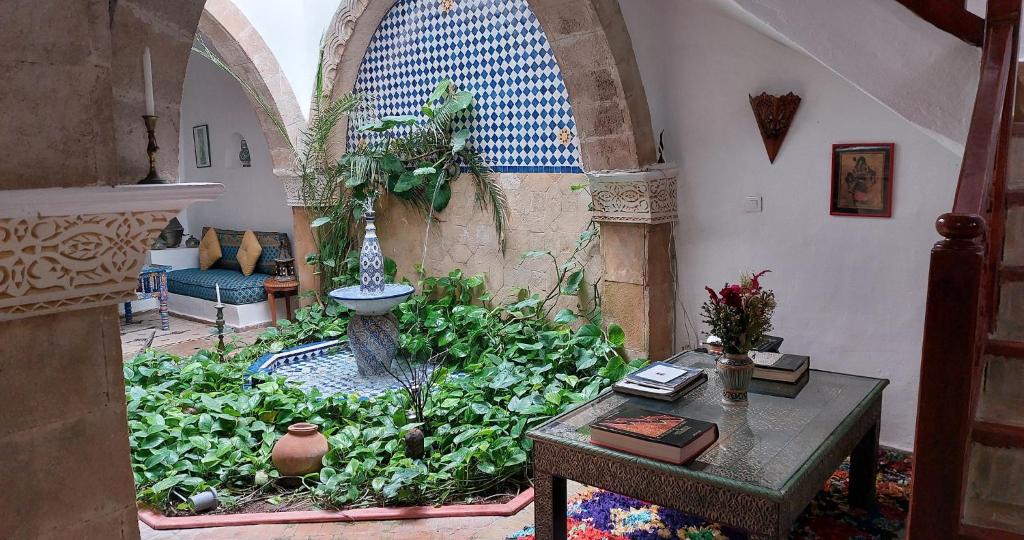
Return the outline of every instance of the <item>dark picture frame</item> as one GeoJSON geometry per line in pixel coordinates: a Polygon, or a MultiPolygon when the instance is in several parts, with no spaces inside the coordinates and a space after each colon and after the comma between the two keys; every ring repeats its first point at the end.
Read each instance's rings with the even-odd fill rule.
{"type": "Polygon", "coordinates": [[[207,124],[202,124],[193,127],[193,134],[196,164],[196,168],[207,168],[212,166],[211,152],[210,148],[209,129],[207,124]]]}
{"type": "Polygon", "coordinates": [[[892,217],[893,195],[893,181],[894,143],[843,143],[832,145],[831,191],[830,196],[830,214],[837,216],[878,217],[887,218],[892,217]]]}

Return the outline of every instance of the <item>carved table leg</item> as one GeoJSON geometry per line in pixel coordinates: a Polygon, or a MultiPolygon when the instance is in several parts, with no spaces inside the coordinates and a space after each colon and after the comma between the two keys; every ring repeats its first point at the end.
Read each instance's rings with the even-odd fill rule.
{"type": "Polygon", "coordinates": [[[875,504],[875,495],[879,442],[879,427],[880,423],[876,421],[853,450],[850,461],[849,499],[851,506],[867,509],[875,504]]]}
{"type": "Polygon", "coordinates": [[[535,494],[535,540],[561,540],[566,538],[567,484],[566,479],[552,475],[540,470],[535,470],[534,486],[535,494]]]}
{"type": "Polygon", "coordinates": [[[269,304],[270,314],[270,322],[273,326],[277,324],[275,300],[275,295],[272,291],[267,291],[267,299],[269,304]]]}

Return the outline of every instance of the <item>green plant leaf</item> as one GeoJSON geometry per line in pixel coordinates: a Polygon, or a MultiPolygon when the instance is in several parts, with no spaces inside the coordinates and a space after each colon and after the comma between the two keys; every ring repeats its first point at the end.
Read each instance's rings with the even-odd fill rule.
{"type": "Polygon", "coordinates": [[[562,288],[562,294],[575,295],[579,293],[581,283],[583,282],[584,272],[582,269],[570,273],[562,288]]]}
{"type": "Polygon", "coordinates": [[[473,94],[467,91],[459,91],[452,97],[451,104],[458,111],[462,111],[470,107],[473,101],[473,94]]]}
{"type": "Polygon", "coordinates": [[[413,175],[418,176],[431,175],[436,174],[437,170],[433,167],[421,167],[413,170],[413,175]]]}
{"type": "Polygon", "coordinates": [[[404,193],[422,184],[422,180],[413,173],[407,171],[401,175],[395,185],[392,191],[396,193],[404,193]]]}
{"type": "Polygon", "coordinates": [[[454,134],[452,138],[452,152],[457,153],[463,150],[466,146],[468,140],[470,136],[470,130],[464,128],[454,134]]]}
{"type": "Polygon", "coordinates": [[[611,344],[616,347],[622,347],[625,342],[625,334],[623,329],[617,324],[612,323],[608,327],[608,339],[611,344]]]}
{"type": "Polygon", "coordinates": [[[570,324],[578,320],[578,316],[569,308],[564,308],[555,315],[553,320],[557,323],[562,324],[570,324]]]}
{"type": "Polygon", "coordinates": [[[453,85],[453,81],[449,78],[445,78],[438,83],[427,99],[427,103],[432,103],[441,98],[453,85]]]}
{"type": "Polygon", "coordinates": [[[329,223],[333,220],[328,216],[322,216],[313,220],[310,224],[310,228],[317,228],[329,223]]]}
{"type": "Polygon", "coordinates": [[[452,193],[450,184],[446,182],[443,182],[434,189],[432,201],[433,209],[437,212],[441,212],[446,208],[450,201],[452,193]]]}

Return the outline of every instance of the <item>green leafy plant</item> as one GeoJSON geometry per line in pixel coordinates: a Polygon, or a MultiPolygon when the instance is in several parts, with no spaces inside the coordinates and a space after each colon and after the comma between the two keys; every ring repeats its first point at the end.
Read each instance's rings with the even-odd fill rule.
{"type": "MultiPolygon", "coordinates": [[[[470,132],[467,128],[456,129],[458,122],[468,119],[472,112],[473,94],[456,90],[452,81],[446,78],[438,84],[421,109],[422,116],[387,116],[364,123],[358,129],[362,136],[358,144],[340,157],[327,174],[303,175],[303,198],[308,210],[314,213],[312,225],[316,231],[318,255],[308,261],[321,267],[320,275],[332,278],[321,284],[326,287],[338,286],[331,265],[358,243],[356,224],[366,210],[372,209],[376,201],[387,195],[421,210],[428,218],[446,209],[452,197],[451,183],[458,179],[464,166],[475,182],[477,203],[481,209],[490,209],[500,245],[504,246],[508,215],[507,199],[486,159],[469,145],[470,132]]],[[[317,139],[330,140],[335,126],[328,124],[314,127],[311,123],[310,130],[318,132],[317,139]]]]}
{"type": "Polygon", "coordinates": [[[530,442],[524,432],[574,404],[591,398],[643,362],[627,362],[619,353],[625,334],[613,324],[604,332],[597,320],[573,320],[574,325],[545,318],[545,299],[537,294],[490,308],[482,277],[454,273],[422,280],[422,292],[398,308],[402,354],[416,359],[445,354],[424,415],[436,420],[425,442],[428,454],[420,461],[405,457],[401,437],[419,423],[407,423],[408,398],[396,390],[365,401],[353,395],[324,396],[315,391],[305,392],[276,376],[263,376],[247,389],[246,367],[257,356],[304,342],[332,337],[343,338],[348,315],[341,308],[315,305],[297,312],[296,321],[268,330],[254,345],[229,350],[224,362],[212,350],[181,358],[151,350],[127,362],[124,369],[133,467],[139,499],[172,513],[189,511],[179,500],[201,490],[215,486],[229,509],[255,501],[308,500],[325,507],[348,507],[387,504],[439,504],[451,501],[467,501],[515,491],[528,484],[530,442]],[[297,421],[317,422],[332,446],[321,472],[305,477],[299,490],[284,493],[273,483],[277,475],[270,462],[270,449],[290,424],[297,421]]]}

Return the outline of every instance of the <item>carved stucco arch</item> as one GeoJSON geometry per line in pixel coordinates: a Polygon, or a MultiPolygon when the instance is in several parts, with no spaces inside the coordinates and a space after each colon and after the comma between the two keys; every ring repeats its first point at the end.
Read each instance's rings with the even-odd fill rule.
{"type": "MultiPolygon", "coordinates": [[[[615,169],[632,170],[654,163],[656,159],[653,133],[647,101],[628,31],[616,0],[527,0],[548,40],[563,77],[576,122],[582,168],[586,171],[615,169]]],[[[376,29],[397,0],[343,0],[325,35],[325,80],[333,97],[352,91],[360,65],[376,29]]]]}

